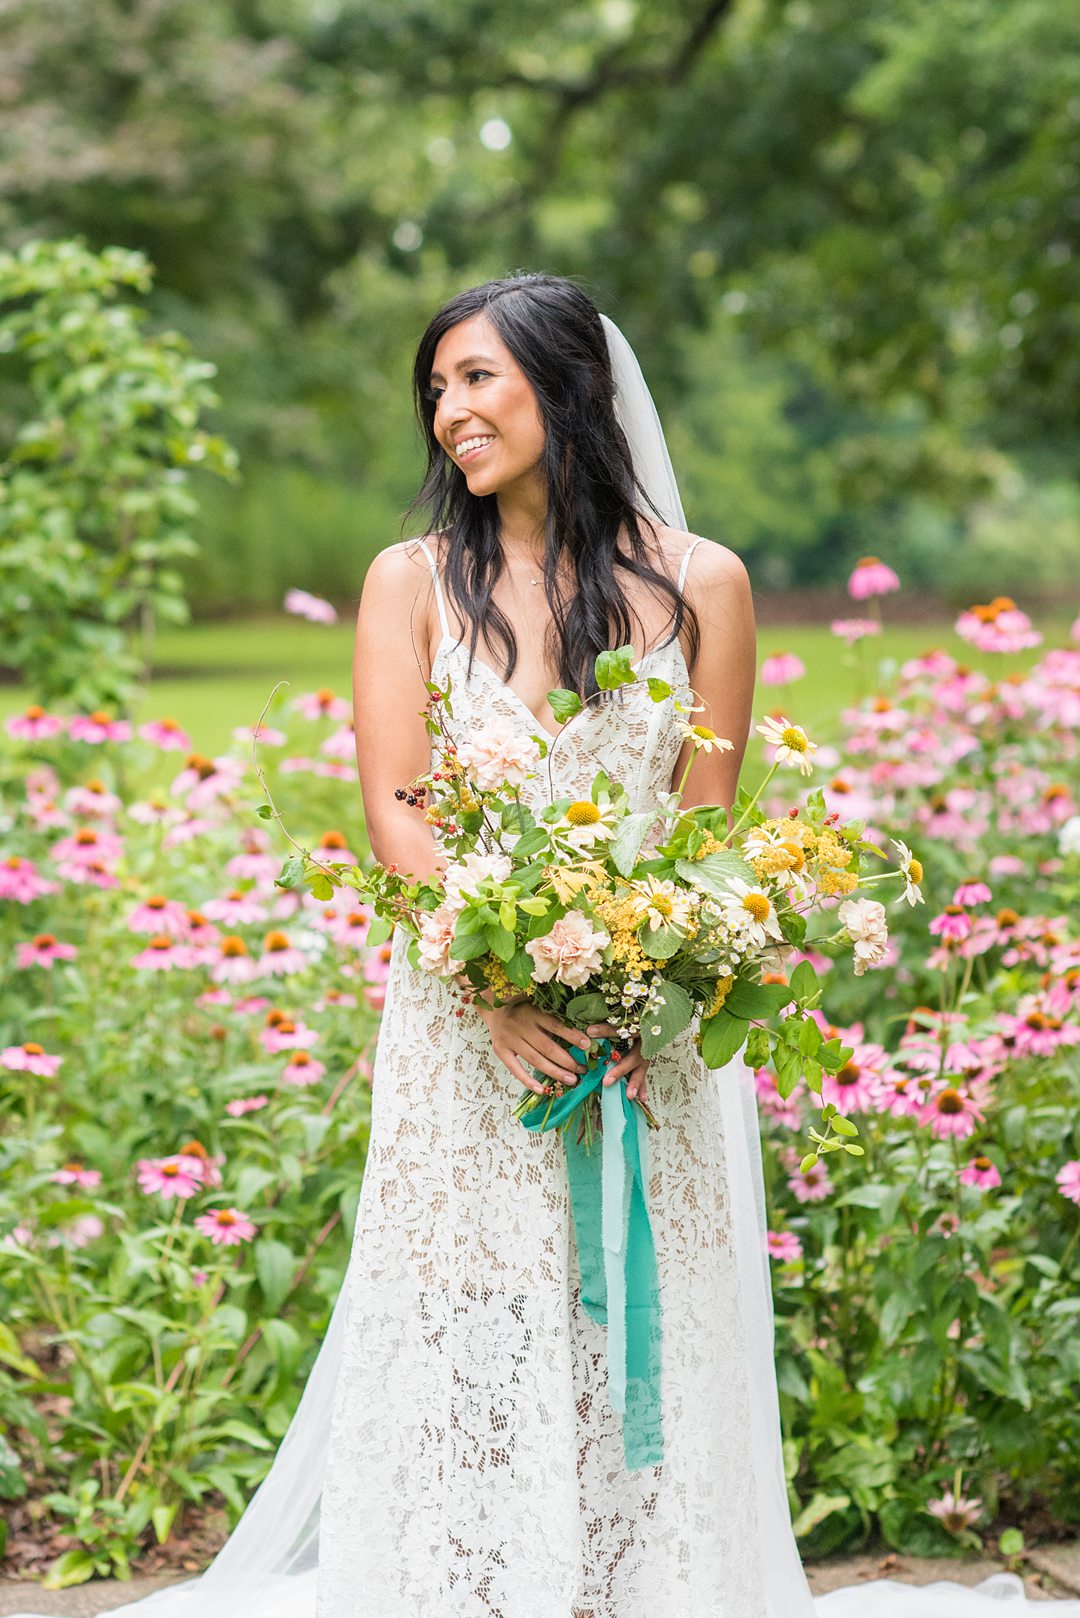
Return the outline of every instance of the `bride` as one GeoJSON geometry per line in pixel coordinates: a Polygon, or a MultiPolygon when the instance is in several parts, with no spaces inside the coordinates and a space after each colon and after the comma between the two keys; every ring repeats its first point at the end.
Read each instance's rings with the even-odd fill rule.
{"type": "MultiPolygon", "coordinates": [[[[1001,1574],[972,1593],[951,1582],[917,1590],[882,1580],[811,1600],[791,1530],[782,1462],[754,1089],[741,1058],[717,1074],[704,1068],[688,1032],[648,1064],[634,1045],[605,1077],[648,1101],[663,1126],[649,1138],[648,1191],[663,1305],[662,1456],[629,1470],[607,1392],[605,1331],[584,1311],[561,1137],[524,1131],[512,1113],[521,1090],[580,1072],[581,1035],[525,1002],[493,1008],[408,967],[401,937],[395,943],[374,1076],[371,1137],[349,1270],[323,1348],[271,1471],[232,1537],[206,1575],[122,1609],[152,1618],[817,1618],[986,1618],[1025,1601],[1020,1580],[1001,1574]]],[[[671,706],[647,699],[646,674],[695,693],[709,725],[736,748],[696,759],[685,801],[731,804],[749,724],[756,657],[747,574],[732,552],[688,533],[653,403],[626,340],[570,280],[522,274],[462,292],[434,316],[418,347],[414,383],[429,465],[418,503],[431,518],[427,536],[383,551],[366,578],[356,637],[355,728],[367,826],[376,857],[423,878],[443,863],[431,827],[400,790],[430,766],[423,712],[430,681],[449,694],[455,740],[493,724],[547,741],[556,795],[584,796],[602,767],[641,805],[669,791],[686,761],[671,706]],[[598,695],[591,669],[600,650],[632,643],[641,684],[598,695]],[[587,705],[561,731],[545,695],[555,685],[579,691],[587,705]]],[[[1073,1602],[1054,1604],[1055,1618],[1080,1616],[1073,1602]]]]}

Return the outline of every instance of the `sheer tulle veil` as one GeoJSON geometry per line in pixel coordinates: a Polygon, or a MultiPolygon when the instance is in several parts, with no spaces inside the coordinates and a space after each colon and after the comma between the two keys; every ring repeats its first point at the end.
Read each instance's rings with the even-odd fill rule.
{"type": "MultiPolygon", "coordinates": [[[[785,1481],[773,1356],[773,1324],[760,1144],[754,1085],[745,1063],[739,1058],[711,1078],[722,1094],[728,1178],[751,1397],[752,1434],[766,1618],[916,1618],[997,1618],[1004,1603],[1025,1605],[1022,1583],[1002,1574],[972,1592],[950,1582],[919,1590],[887,1581],[859,1585],[813,1601],[803,1573],[791,1527],[785,1481]]],[[[225,1547],[204,1575],[111,1610],[158,1618],[314,1618],[319,1509],[346,1311],[347,1278],[299,1405],[269,1473],[225,1547]]],[[[615,378],[617,413],[631,449],[636,474],[657,513],[669,526],[686,529],[681,499],[659,418],[632,348],[614,323],[602,316],[615,378]]],[[[1040,1607],[1054,1618],[1080,1618],[1079,1600],[1040,1607]]],[[[452,1618],[449,1613],[380,1613],[381,1618],[452,1618]]],[[[721,1618],[720,1614],[679,1613],[662,1618],[721,1618]]],[[[759,1614],[724,1614],[722,1618],[762,1618],[759,1614]]],[[[14,1618],[39,1618],[29,1611],[14,1618]]]]}

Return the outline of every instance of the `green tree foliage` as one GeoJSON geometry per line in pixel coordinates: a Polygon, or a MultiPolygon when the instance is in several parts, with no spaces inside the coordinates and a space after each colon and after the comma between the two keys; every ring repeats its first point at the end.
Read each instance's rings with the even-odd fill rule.
{"type": "Polygon", "coordinates": [[[143,255],[114,248],[96,255],[77,242],[29,245],[17,254],[0,254],[0,350],[18,362],[31,411],[7,446],[0,467],[0,626],[5,658],[43,699],[68,698],[85,707],[126,702],[140,666],[128,642],[132,626],[148,629],[156,616],[176,623],[187,616],[178,562],[196,549],[186,527],[197,506],[187,484],[194,467],[231,475],[236,457],[224,440],[198,427],[200,415],[217,400],[208,383],[215,367],[192,356],[186,341],[175,333],[146,335],[146,310],[118,301],[123,290],[147,293],[151,278],[143,255]]]}

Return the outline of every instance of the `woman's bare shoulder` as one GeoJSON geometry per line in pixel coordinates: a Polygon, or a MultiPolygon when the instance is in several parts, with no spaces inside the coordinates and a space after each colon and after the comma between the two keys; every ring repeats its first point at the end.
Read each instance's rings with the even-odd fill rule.
{"type": "Polygon", "coordinates": [[[700,589],[734,584],[749,587],[745,565],[735,552],[709,537],[654,523],[657,552],[669,576],[677,578],[689,551],[694,549],[688,565],[687,582],[700,589]]]}

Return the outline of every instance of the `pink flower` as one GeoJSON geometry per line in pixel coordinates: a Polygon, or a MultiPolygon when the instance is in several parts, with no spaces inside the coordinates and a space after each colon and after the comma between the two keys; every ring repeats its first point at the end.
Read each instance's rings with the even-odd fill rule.
{"type": "Polygon", "coordinates": [[[209,1238],[214,1245],[237,1245],[252,1239],[255,1234],[256,1226],[236,1208],[220,1208],[198,1216],[194,1221],[194,1227],[201,1234],[209,1238]]]}
{"type": "MultiPolygon", "coordinates": [[[[207,916],[228,926],[249,925],[265,921],[267,913],[265,907],[253,894],[234,888],[222,897],[211,899],[203,905],[203,911],[207,916]]],[[[274,861],[275,872],[278,868],[278,862],[274,861]]]]}
{"type": "Polygon", "coordinates": [[[823,1164],[819,1160],[805,1172],[797,1171],[788,1178],[787,1184],[798,1202],[805,1203],[826,1200],[834,1189],[823,1164]]]}
{"type": "Polygon", "coordinates": [[[291,945],[286,934],[279,931],[272,931],[266,935],[262,954],[258,963],[259,975],[287,976],[305,970],[308,964],[307,958],[302,951],[291,945]]]}
{"type": "Polygon", "coordinates": [[[130,740],[132,735],[132,727],[127,721],[114,719],[109,712],[99,710],[87,715],[77,715],[72,717],[68,725],[68,733],[71,739],[97,746],[107,741],[121,742],[130,740]]]}
{"type": "Polygon", "coordinates": [[[119,859],[123,851],[123,839],[109,829],[82,826],[69,836],[57,840],[51,847],[50,851],[54,859],[77,867],[98,862],[110,865],[119,859]]]}
{"type": "Polygon", "coordinates": [[[131,960],[132,967],[141,970],[157,971],[184,970],[189,969],[195,964],[191,948],[186,943],[178,942],[170,935],[164,933],[152,936],[146,948],[131,960]]]}
{"type": "Polygon", "coordinates": [[[967,880],[959,885],[954,892],[952,903],[954,907],[961,907],[990,902],[992,895],[990,888],[980,880],[967,880]]]}
{"type": "Polygon", "coordinates": [[[70,944],[58,941],[52,933],[37,934],[31,941],[20,943],[17,947],[17,967],[24,970],[37,964],[51,971],[55,960],[70,960],[76,958],[77,952],[76,947],[70,944]]]}
{"type": "Polygon", "coordinates": [[[919,1113],[919,1122],[930,1126],[934,1135],[941,1139],[950,1136],[965,1138],[973,1134],[977,1124],[984,1122],[985,1115],[969,1092],[946,1084],[934,1092],[919,1113]]]}
{"type": "Polygon", "coordinates": [[[16,739],[33,741],[49,739],[61,733],[65,727],[65,722],[61,717],[46,713],[44,709],[37,705],[31,705],[22,714],[14,716],[6,721],[5,728],[10,735],[16,739]]]}
{"type": "Polygon", "coordinates": [[[285,595],[283,605],[286,612],[303,617],[312,622],[331,625],[337,621],[337,612],[330,603],[299,588],[290,588],[285,595]]]}
{"type": "Polygon", "coordinates": [[[979,1499],[968,1499],[947,1490],[939,1500],[931,1501],[927,1507],[928,1513],[934,1515],[950,1533],[960,1533],[976,1522],[982,1513],[984,1503],[979,1499]]]}
{"type": "Polygon", "coordinates": [[[881,596],[900,588],[899,578],[893,570],[875,557],[867,556],[859,560],[848,581],[848,592],[852,599],[859,601],[881,596]]]}
{"type": "Polygon", "coordinates": [[[785,685],[804,677],[806,672],[803,662],[796,654],[782,652],[773,654],[763,662],[759,677],[762,684],[769,685],[785,685]]]}
{"type": "MultiPolygon", "coordinates": [[[[183,796],[190,811],[198,815],[216,800],[235,789],[243,779],[246,767],[242,761],[229,755],[223,755],[210,759],[192,752],[185,761],[185,767],[172,781],[170,791],[173,796],[183,796]]],[[[174,838],[179,828],[173,828],[174,838]]]]}
{"type": "Polygon", "coordinates": [[[493,791],[505,784],[523,786],[529,774],[540,762],[540,747],[530,736],[520,736],[510,721],[496,719],[491,724],[476,732],[458,749],[458,757],[482,791],[493,791]]]}
{"type": "Polygon", "coordinates": [[[232,1117],[239,1117],[251,1112],[260,1110],[267,1105],[269,1099],[264,1093],[250,1098],[237,1098],[226,1103],[225,1108],[226,1113],[232,1117]]]}
{"type": "Polygon", "coordinates": [[[53,1182],[59,1184],[73,1184],[85,1189],[91,1189],[99,1185],[102,1177],[100,1171],[86,1168],[78,1162],[69,1162],[49,1177],[53,1182]]]}
{"type": "Polygon", "coordinates": [[[328,688],[321,688],[314,692],[301,695],[291,702],[290,707],[310,721],[315,721],[325,718],[338,722],[348,720],[350,716],[350,705],[328,688]]]}
{"type": "MultiPolygon", "coordinates": [[[[215,983],[247,983],[259,975],[258,967],[250,955],[243,939],[235,934],[221,938],[218,944],[218,956],[211,965],[210,976],[215,983]]],[[[236,1009],[242,1009],[239,1002],[236,1009]]]]}
{"type": "Polygon", "coordinates": [[[0,862],[0,899],[10,899],[23,904],[31,903],[38,897],[57,892],[60,885],[40,876],[32,861],[13,854],[0,862]]]}
{"type": "Polygon", "coordinates": [[[433,911],[423,913],[420,919],[418,961],[420,969],[443,976],[450,976],[462,970],[463,962],[453,957],[452,948],[459,911],[445,902],[433,911]]]}
{"type": "Polygon", "coordinates": [[[151,895],[127,916],[127,927],[133,932],[151,934],[168,934],[178,937],[186,936],[188,929],[188,914],[186,906],[178,901],[168,899],[161,895],[151,895]]]}
{"type": "Polygon", "coordinates": [[[888,1057],[880,1045],[856,1043],[851,1058],[837,1074],[823,1074],[821,1096],[822,1104],[834,1104],[842,1116],[853,1112],[867,1112],[875,1106],[882,1075],[888,1064],[888,1057]]]}
{"type": "Polygon", "coordinates": [[[94,779],[71,789],[64,796],[64,806],[70,813],[89,818],[109,820],[123,808],[121,797],[107,789],[101,780],[94,779]]]}
{"type": "Polygon", "coordinates": [[[28,1041],[21,1045],[8,1047],[0,1051],[0,1066],[13,1071],[26,1071],[38,1076],[51,1077],[56,1075],[62,1059],[59,1055],[48,1055],[38,1042],[28,1041]]]}
{"type": "Polygon", "coordinates": [[[71,1246],[81,1249],[100,1237],[104,1232],[104,1223],[100,1217],[90,1212],[76,1218],[66,1229],[64,1234],[71,1246]]]}
{"type": "Polygon", "coordinates": [[[881,625],[874,620],[866,619],[834,619],[830,625],[830,630],[833,635],[844,640],[850,645],[854,645],[862,639],[881,634],[881,625]]]}
{"type": "Polygon", "coordinates": [[[141,738],[162,751],[191,751],[191,745],[188,735],[175,720],[165,717],[158,720],[152,720],[140,726],[138,732],[141,738]]]}
{"type": "Polygon", "coordinates": [[[314,1058],[305,1050],[296,1050],[291,1053],[290,1061],[283,1070],[282,1078],[285,1083],[299,1087],[305,1087],[317,1083],[325,1074],[325,1065],[314,1058]]]}
{"type": "MultiPolygon", "coordinates": [[[[356,744],[353,726],[349,723],[341,727],[330,735],[320,744],[319,751],[330,758],[338,758],[344,760],[354,760],[356,744]]],[[[313,766],[315,773],[322,773],[329,767],[317,764],[313,766]]],[[[352,769],[345,769],[346,778],[351,777],[352,769]]]]}
{"type": "Polygon", "coordinates": [[[165,1201],[174,1198],[185,1200],[195,1196],[201,1188],[203,1181],[200,1160],[190,1156],[174,1154],[160,1159],[141,1159],[137,1167],[139,1187],[146,1195],[160,1194],[165,1201]]]}
{"type": "Polygon", "coordinates": [[[954,626],[956,633],[982,651],[996,653],[1010,653],[1037,646],[1042,642],[1042,636],[1032,628],[1030,619],[1008,597],[998,597],[988,604],[973,606],[959,616],[954,626]]]}
{"type": "Polygon", "coordinates": [[[270,1014],[275,1020],[263,1029],[258,1036],[263,1048],[270,1054],[276,1054],[283,1050],[306,1049],[317,1042],[320,1036],[317,1031],[308,1028],[304,1023],[274,1012],[270,1014]]]}
{"type": "Polygon", "coordinates": [[[283,746],[288,739],[285,733],[278,729],[269,726],[257,724],[235,727],[232,734],[234,740],[250,745],[253,740],[257,740],[258,744],[262,746],[283,746]]]}
{"type": "Polygon", "coordinates": [[[959,1179],[961,1183],[974,1186],[982,1190],[989,1190],[1001,1185],[1001,1176],[995,1164],[987,1156],[979,1156],[971,1159],[959,1173],[959,1179]]]}
{"type": "Polygon", "coordinates": [[[532,976],[535,981],[546,982],[552,979],[571,987],[581,988],[603,963],[602,951],[610,941],[606,932],[596,930],[583,912],[572,910],[556,921],[548,933],[526,943],[525,949],[534,961],[532,976]]]}
{"type": "Polygon", "coordinates": [[[1080,1205],[1080,1160],[1070,1160],[1056,1174],[1055,1179],[1061,1193],[1066,1198],[1080,1205]]]}
{"type": "Polygon", "coordinates": [[[931,919],[928,929],[931,935],[939,936],[945,941],[962,944],[972,933],[972,919],[957,903],[949,906],[940,914],[931,919]]]}
{"type": "Polygon", "coordinates": [[[797,1235],[789,1231],[777,1232],[769,1231],[767,1235],[767,1250],[771,1258],[783,1263],[794,1263],[802,1256],[802,1244],[797,1235]]]}
{"type": "Polygon", "coordinates": [[[491,854],[475,851],[456,862],[448,865],[443,875],[443,884],[446,897],[445,906],[456,911],[464,909],[468,898],[476,896],[484,882],[503,883],[509,879],[512,868],[510,856],[503,854],[491,854]]]}

